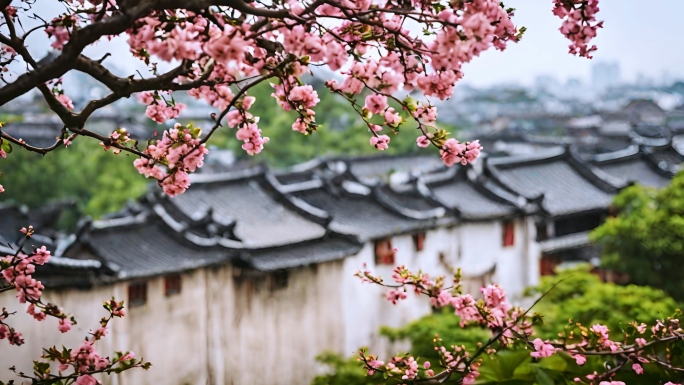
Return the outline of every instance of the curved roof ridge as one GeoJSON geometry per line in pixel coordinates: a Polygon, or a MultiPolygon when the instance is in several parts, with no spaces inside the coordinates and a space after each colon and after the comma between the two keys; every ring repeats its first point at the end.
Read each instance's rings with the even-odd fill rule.
{"type": "Polygon", "coordinates": [[[116,228],[121,227],[127,227],[132,225],[141,224],[145,223],[148,220],[149,212],[144,211],[134,216],[128,216],[117,218],[108,219],[102,220],[95,220],[89,223],[88,227],[92,230],[104,230],[116,228]]]}
{"type": "Polygon", "coordinates": [[[518,155],[496,158],[487,158],[487,161],[485,167],[500,167],[523,165],[539,163],[560,159],[567,155],[569,150],[567,146],[557,146],[542,150],[536,154],[524,155],[518,155]]]}
{"type": "Polygon", "coordinates": [[[324,186],[323,182],[319,179],[314,179],[309,181],[286,185],[279,182],[274,174],[268,171],[263,174],[264,181],[268,186],[267,190],[273,190],[273,199],[277,202],[283,203],[288,208],[310,220],[327,228],[327,226],[332,219],[329,213],[314,206],[303,200],[291,194],[296,192],[313,190],[324,186]]]}
{"type": "Polygon", "coordinates": [[[466,173],[467,181],[472,184],[476,191],[482,194],[488,198],[499,202],[512,205],[519,209],[525,208],[529,202],[526,198],[516,193],[507,191],[503,188],[490,181],[485,179],[484,175],[479,175],[472,170],[467,170],[472,172],[466,173]]]}
{"type": "Polygon", "coordinates": [[[207,173],[209,174],[196,173],[190,174],[190,178],[191,184],[205,184],[237,181],[254,177],[264,174],[266,171],[266,167],[262,166],[257,166],[251,168],[235,171],[230,171],[218,173],[207,173]]]}
{"type": "Polygon", "coordinates": [[[587,162],[583,162],[578,154],[574,151],[570,150],[567,157],[569,165],[581,175],[581,176],[600,189],[608,193],[616,193],[621,189],[628,186],[628,184],[599,169],[599,168],[587,162]]]}
{"type": "Polygon", "coordinates": [[[628,147],[610,152],[601,153],[593,154],[591,157],[591,162],[600,163],[608,163],[616,161],[620,161],[630,159],[639,156],[640,152],[640,146],[636,144],[632,144],[628,146],[628,147]]]}
{"type": "Polygon", "coordinates": [[[393,199],[383,192],[381,186],[377,186],[372,189],[372,194],[376,201],[385,208],[405,217],[418,220],[426,220],[440,218],[444,217],[446,214],[446,209],[443,207],[437,207],[433,209],[425,211],[421,211],[404,207],[395,202],[393,199]]]}

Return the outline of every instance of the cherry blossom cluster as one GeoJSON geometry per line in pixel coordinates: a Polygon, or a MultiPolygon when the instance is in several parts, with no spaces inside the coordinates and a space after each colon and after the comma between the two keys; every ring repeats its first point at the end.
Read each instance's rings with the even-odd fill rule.
{"type": "MultiPolygon", "coordinates": [[[[27,313],[38,321],[44,321],[49,315],[59,320],[58,329],[63,333],[68,331],[75,320],[67,316],[56,306],[50,303],[44,304],[41,299],[44,288],[43,284],[32,276],[35,272],[37,266],[47,263],[51,257],[50,251],[44,246],[34,248],[32,253],[28,255],[22,252],[24,244],[33,234],[33,227],[20,229],[25,235],[20,248],[15,255],[8,255],[0,260],[0,273],[6,282],[17,291],[17,297],[20,303],[28,303],[27,313]]],[[[3,314],[0,318],[0,339],[8,338],[10,344],[23,344],[22,334],[3,322],[7,317],[7,313],[3,308],[3,314]]]]}
{"type": "Polygon", "coordinates": [[[65,94],[62,86],[63,82],[62,78],[59,78],[52,81],[47,84],[52,87],[51,89],[52,93],[57,101],[65,107],[70,110],[74,110],[74,105],[72,100],[65,94]]]}
{"type": "MultiPolygon", "coordinates": [[[[111,148],[114,143],[124,146],[128,143],[132,141],[129,132],[124,128],[120,128],[110,133],[109,140],[106,145],[104,142],[100,142],[100,145],[103,146],[104,150],[107,151],[111,148]]],[[[117,154],[121,152],[121,148],[115,146],[112,153],[117,154]]]]}
{"type": "Polygon", "coordinates": [[[444,143],[440,151],[442,161],[449,167],[458,163],[465,165],[474,162],[480,154],[481,150],[483,149],[478,140],[461,143],[457,140],[453,138],[449,138],[444,143]]]}
{"type": "Polygon", "coordinates": [[[76,15],[65,15],[54,18],[44,30],[49,37],[54,39],[51,44],[52,47],[60,51],[69,40],[71,32],[74,28],[77,28],[78,22],[76,15]]]}
{"type": "Polygon", "coordinates": [[[459,282],[459,273],[455,274],[453,286],[445,287],[445,277],[433,278],[419,271],[414,273],[404,266],[398,266],[393,271],[391,284],[383,281],[382,277],[374,275],[365,265],[363,271],[359,270],[354,274],[363,281],[387,287],[386,299],[394,305],[407,298],[409,292],[427,296],[435,308],[450,306],[459,318],[462,327],[481,325],[488,327],[492,332],[492,338],[474,352],[469,352],[462,346],[444,347],[437,335],[433,341],[440,358],[439,366],[442,371],[435,376],[435,363],[425,362],[422,370],[411,354],[395,357],[386,363],[362,350],[359,356],[369,375],[380,371],[386,376],[403,380],[447,378],[457,374],[463,384],[473,384],[478,375],[479,355],[496,353],[492,345],[497,342],[502,348],[520,346],[530,349],[530,356],[536,359],[544,359],[560,352],[570,355],[580,367],[587,363],[587,356],[598,356],[613,360],[614,364],[602,373],[595,372],[574,378],[574,382],[593,385],[619,385],[624,383],[614,379],[620,370],[628,368],[638,375],[644,374],[644,365],[658,366],[668,369],[673,369],[673,357],[668,348],[673,344],[684,340],[684,332],[677,317],[658,320],[650,328],[645,324],[634,323],[617,335],[613,335],[605,325],[597,324],[588,327],[571,321],[567,328],[558,334],[558,339],[551,341],[534,338],[533,324],[539,320],[539,316],[519,307],[514,307],[507,301],[505,291],[497,285],[491,285],[481,288],[481,298],[477,299],[470,295],[461,293],[459,282]]]}
{"type": "MultiPolygon", "coordinates": [[[[34,383],[42,383],[46,380],[52,382],[72,383],[80,385],[93,385],[101,383],[92,376],[97,373],[116,373],[136,367],[149,368],[150,364],[140,360],[136,360],[132,352],[116,352],[113,359],[101,356],[94,348],[94,343],[107,335],[109,322],[115,317],[120,318],[125,315],[124,304],[113,299],[104,302],[103,306],[108,315],[100,320],[99,327],[89,333],[90,337],[86,337],[82,345],[76,350],[52,347],[44,350],[43,358],[58,364],[59,375],[51,374],[49,362],[34,361],[34,378],[18,371],[14,367],[10,368],[19,377],[30,380],[34,383]],[[72,369],[70,374],[64,373],[72,369]]],[[[25,235],[15,255],[0,259],[0,273],[9,286],[1,287],[0,292],[13,288],[18,292],[17,297],[20,303],[28,303],[27,313],[39,322],[50,316],[58,319],[58,330],[63,333],[67,333],[76,322],[73,317],[69,317],[57,306],[49,303],[45,304],[41,300],[44,286],[31,276],[35,271],[36,267],[46,264],[51,258],[51,252],[44,246],[36,248],[28,255],[21,252],[25,244],[34,233],[33,226],[20,229],[25,235]]],[[[12,314],[4,308],[0,312],[0,339],[7,339],[11,345],[21,345],[25,342],[22,334],[5,322],[12,314]]]]}
{"type": "Polygon", "coordinates": [[[201,129],[190,124],[185,127],[177,123],[174,127],[164,132],[161,140],[151,142],[144,151],[146,156],[134,161],[134,165],[142,175],[156,179],[166,194],[172,197],[182,193],[190,186],[189,174],[203,165],[204,155],[208,154],[208,150],[200,138],[201,129]]]}
{"type": "Polygon", "coordinates": [[[589,46],[592,39],[597,36],[598,29],[603,27],[603,21],[596,21],[596,15],[599,10],[599,0],[585,0],[581,1],[567,0],[554,0],[553,14],[563,20],[560,30],[563,35],[571,41],[569,48],[571,54],[592,58],[591,53],[598,49],[595,45],[589,46]]]}
{"type": "Polygon", "coordinates": [[[144,92],[139,95],[139,99],[142,103],[147,105],[146,112],[146,116],[152,120],[160,124],[165,122],[168,120],[177,118],[180,114],[182,110],[186,108],[186,104],[174,102],[176,100],[167,101],[161,96],[159,92],[144,92]]]}
{"type": "Polygon", "coordinates": [[[431,365],[429,361],[425,361],[421,366],[414,357],[408,355],[392,357],[389,362],[379,361],[376,356],[368,355],[366,349],[359,350],[359,361],[363,362],[369,376],[377,372],[383,373],[388,377],[395,377],[407,381],[423,378],[428,378],[434,376],[434,371],[430,369],[431,365]]]}
{"type": "MultiPolygon", "coordinates": [[[[248,77],[262,74],[262,81],[273,76],[280,80],[273,95],[284,110],[299,113],[292,126],[293,130],[308,134],[316,130],[314,106],[319,102],[312,86],[300,84],[300,76],[308,71],[308,65],[324,65],[345,75],[341,85],[334,81],[328,83],[329,89],[351,96],[369,92],[365,106],[357,111],[366,119],[375,114],[382,117],[382,124],[394,130],[406,121],[394,108],[387,105],[387,96],[401,89],[420,89],[424,95],[444,99],[451,96],[455,83],[462,77],[461,66],[489,48],[504,50],[507,42],[519,40],[519,32],[510,19],[513,13],[494,0],[477,0],[469,2],[459,2],[448,8],[434,7],[427,3],[415,3],[409,11],[393,12],[404,8],[400,3],[363,1],[351,8],[345,3],[330,2],[316,6],[294,1],[288,2],[285,9],[292,17],[264,19],[269,28],[262,32],[252,26],[263,21],[246,12],[241,16],[233,10],[236,20],[212,9],[208,15],[180,9],[154,12],[138,20],[126,32],[132,53],[149,64],[152,58],[167,62],[178,60],[190,63],[190,71],[178,78],[191,82],[206,73],[205,82],[189,90],[189,94],[226,111],[235,105],[235,91],[229,86],[238,84],[248,77]],[[405,22],[421,22],[436,36],[430,42],[404,28],[405,22]],[[319,22],[317,18],[340,19],[339,25],[319,22]],[[281,45],[282,49],[266,44],[266,40],[281,45]]],[[[138,98],[147,106],[146,116],[160,123],[178,116],[183,105],[163,103],[148,90],[138,98]]],[[[258,129],[258,119],[251,121],[244,117],[238,139],[245,141],[243,148],[251,155],[258,153],[266,141],[258,129]]],[[[368,123],[374,135],[370,143],[381,151],[389,147],[389,136],[375,134],[381,125],[368,123]]],[[[411,117],[433,123],[437,111],[431,106],[428,111],[419,111],[411,117]]],[[[63,17],[54,29],[65,30],[73,26],[63,17]]],[[[60,48],[69,36],[60,33],[60,48]]],[[[405,110],[407,106],[400,102],[400,107],[405,110]]],[[[108,9],[103,14],[116,11],[108,9]]]]}
{"type": "MultiPolygon", "coordinates": [[[[51,107],[71,132],[98,139],[107,145],[100,135],[85,128],[85,121],[97,110],[134,93],[146,107],[146,116],[160,124],[179,117],[186,105],[174,101],[173,92],[184,91],[222,111],[211,115],[215,122],[202,144],[223,124],[237,128],[243,149],[250,155],[258,154],[268,140],[258,127],[258,118],[249,116],[243,104],[249,88],[268,81],[274,85],[273,97],[283,110],[296,112],[291,126],[294,131],[310,134],[317,130],[315,106],[319,101],[316,91],[304,82],[312,67],[324,66],[342,76],[325,84],[329,90],[344,97],[366,123],[371,135],[370,144],[379,150],[389,149],[390,137],[384,128],[398,135],[400,127],[411,121],[417,127],[416,144],[421,147],[434,146],[441,152],[444,163],[450,165],[471,163],[482,148],[476,143],[460,143],[435,126],[437,111],[428,98],[446,99],[452,96],[455,84],[463,77],[462,67],[487,50],[505,50],[509,43],[519,41],[525,29],[516,27],[512,20],[515,11],[497,0],[477,0],[446,2],[390,0],[284,1],[273,4],[240,0],[229,3],[210,0],[193,5],[192,9],[178,8],[180,3],[143,0],[140,6],[132,8],[127,2],[93,1],[66,1],[61,15],[42,18],[30,3],[22,3],[21,12],[8,4],[1,12],[0,66],[4,71],[13,61],[21,64],[12,68],[29,68],[20,82],[7,81],[0,94],[0,105],[33,89],[39,89],[51,107]],[[109,55],[94,60],[81,53],[86,47],[119,36],[124,37],[132,54],[149,67],[150,76],[140,73],[121,78],[109,71],[104,63],[109,55]],[[60,86],[62,75],[73,70],[84,72],[113,91],[110,95],[88,102],[79,112],[60,86]],[[57,52],[57,60],[41,62],[31,56],[24,42],[35,31],[42,31],[57,52]],[[43,24],[24,32],[20,16],[30,13],[37,19],[48,19],[43,24]],[[393,95],[402,90],[418,92],[427,98],[421,104],[409,97],[401,101],[393,95]],[[159,71],[161,61],[176,67],[165,73],[159,71]],[[45,92],[44,86],[57,81],[51,93],[45,92]],[[53,79],[46,78],[45,74],[55,74],[53,79]]],[[[585,56],[594,49],[586,46],[601,24],[595,21],[598,0],[556,0],[554,13],[565,20],[561,31],[573,41],[572,52],[585,56]]],[[[175,195],[184,191],[188,181],[181,172],[163,179],[175,195]]],[[[159,161],[135,146],[115,146],[146,159],[137,161],[139,170],[159,161]]],[[[28,146],[13,137],[15,143],[28,146]]],[[[38,151],[52,151],[52,146],[38,151]]]]}
{"type": "MultiPolygon", "coordinates": [[[[114,299],[104,302],[103,306],[109,314],[100,320],[100,327],[93,331],[91,330],[80,346],[75,349],[68,349],[64,347],[60,350],[55,347],[45,349],[42,358],[48,360],[44,362],[36,362],[34,375],[40,379],[53,379],[54,375],[50,374],[50,362],[56,362],[59,374],[58,378],[67,382],[72,380],[75,385],[93,385],[102,383],[93,376],[98,373],[116,373],[133,368],[140,367],[148,370],[151,364],[141,359],[136,359],[134,352],[116,352],[112,358],[102,356],[95,348],[95,343],[107,335],[109,322],[115,317],[120,318],[125,315],[123,302],[118,302],[114,299]]],[[[19,373],[20,377],[31,378],[19,373]]]]}
{"type": "Polygon", "coordinates": [[[236,139],[243,141],[242,148],[250,155],[254,155],[259,153],[263,150],[264,146],[270,139],[262,136],[262,132],[257,125],[259,119],[248,112],[256,99],[251,96],[246,96],[236,109],[231,110],[227,115],[227,125],[232,128],[237,128],[236,135],[236,139]]]}
{"type": "Polygon", "coordinates": [[[445,369],[442,373],[435,374],[432,363],[426,360],[421,364],[412,356],[408,354],[393,357],[386,363],[380,360],[376,356],[368,354],[365,348],[359,350],[359,361],[363,363],[369,377],[376,373],[382,373],[385,378],[396,378],[408,382],[417,382],[439,378],[445,380],[458,372],[461,384],[473,385],[479,374],[478,369],[481,364],[480,360],[474,359],[464,346],[452,346],[448,348],[442,345],[438,335],[433,340],[435,350],[440,357],[439,366],[445,369]]]}
{"type": "MultiPolygon", "coordinates": [[[[293,131],[297,131],[305,134],[309,134],[316,130],[315,117],[315,112],[313,109],[320,101],[317,92],[309,85],[298,85],[293,76],[285,78],[279,85],[273,85],[274,91],[273,96],[284,111],[295,111],[299,114],[292,126],[293,131]]],[[[297,68],[304,68],[300,66],[297,68]]]]}

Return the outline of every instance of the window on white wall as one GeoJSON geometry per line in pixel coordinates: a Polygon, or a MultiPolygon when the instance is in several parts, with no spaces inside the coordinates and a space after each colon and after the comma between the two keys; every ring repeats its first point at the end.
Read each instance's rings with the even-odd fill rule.
{"type": "Polygon", "coordinates": [[[413,238],[414,246],[416,251],[421,251],[424,249],[425,233],[420,232],[422,233],[415,234],[414,233],[413,238]]]}
{"type": "Polygon", "coordinates": [[[181,292],[181,277],[178,273],[173,275],[165,276],[164,278],[165,292],[165,296],[170,296],[178,294],[181,292]]]}
{"type": "Polygon", "coordinates": [[[129,307],[133,307],[145,305],[147,300],[147,285],[146,281],[141,283],[136,283],[128,285],[128,303],[129,307]]]}
{"type": "Polygon", "coordinates": [[[504,221],[503,226],[503,236],[502,243],[504,247],[514,246],[515,238],[515,230],[514,223],[511,219],[507,221],[504,221]]]}
{"type": "Polygon", "coordinates": [[[375,261],[376,265],[395,265],[395,252],[393,248],[391,238],[387,238],[382,240],[377,240],[375,243],[375,261]]]}

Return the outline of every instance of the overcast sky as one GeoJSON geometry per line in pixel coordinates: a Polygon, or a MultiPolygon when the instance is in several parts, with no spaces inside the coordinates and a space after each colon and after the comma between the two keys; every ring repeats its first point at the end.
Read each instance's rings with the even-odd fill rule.
{"type": "Polygon", "coordinates": [[[505,0],[505,5],[516,8],[515,22],[519,26],[526,26],[528,30],[520,43],[511,45],[505,52],[487,52],[464,68],[466,82],[476,85],[487,85],[503,82],[516,81],[529,84],[540,74],[553,75],[563,80],[573,76],[588,80],[592,63],[599,61],[616,61],[621,65],[622,78],[632,82],[639,73],[659,79],[664,71],[668,71],[672,77],[684,78],[684,36],[682,19],[684,15],[684,0],[601,0],[598,18],[604,21],[604,28],[599,30],[595,43],[599,47],[592,60],[570,56],[567,52],[568,41],[558,31],[561,21],[551,13],[552,0],[505,0]]]}
{"type": "MultiPolygon", "coordinates": [[[[659,80],[665,70],[673,78],[684,78],[684,34],[681,20],[684,15],[684,0],[601,0],[599,18],[605,22],[594,42],[599,46],[593,60],[571,56],[567,52],[568,41],[557,31],[562,21],[551,14],[552,0],[505,0],[506,5],[517,9],[514,20],[518,26],[526,26],[528,30],[520,43],[510,45],[506,52],[488,51],[464,68],[465,82],[477,86],[486,86],[504,82],[531,84],[538,75],[552,75],[563,81],[570,77],[588,80],[592,63],[600,61],[614,61],[620,63],[623,80],[634,81],[638,73],[659,80]]],[[[115,65],[130,70],[136,67],[132,58],[128,59],[126,44],[122,38],[113,42],[102,43],[87,52],[97,57],[110,50],[117,52],[114,56],[115,65]]],[[[50,2],[41,10],[56,13],[62,11],[57,2],[50,2]]],[[[45,39],[41,41],[33,41],[32,48],[45,53],[45,39]]],[[[106,64],[113,63],[110,58],[106,64]]]]}

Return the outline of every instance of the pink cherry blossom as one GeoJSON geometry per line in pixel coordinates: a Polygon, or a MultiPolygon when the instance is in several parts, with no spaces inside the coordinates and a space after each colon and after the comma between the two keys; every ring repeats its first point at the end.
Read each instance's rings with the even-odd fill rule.
{"type": "Polygon", "coordinates": [[[383,95],[377,94],[371,94],[366,97],[365,102],[364,108],[374,114],[379,114],[383,112],[388,106],[387,97],[383,95]]]}
{"type": "Polygon", "coordinates": [[[402,122],[403,120],[399,114],[395,112],[394,108],[390,107],[384,112],[384,116],[385,122],[388,126],[395,128],[399,126],[402,122]]]}
{"type": "Polygon", "coordinates": [[[424,135],[422,135],[417,138],[416,142],[418,146],[419,147],[424,148],[428,147],[431,143],[431,141],[424,135]]]}
{"type": "Polygon", "coordinates": [[[370,144],[377,148],[379,150],[386,150],[388,147],[390,139],[387,135],[378,135],[380,136],[375,136],[371,137],[370,142],[370,144]]]}
{"type": "Polygon", "coordinates": [[[403,291],[399,290],[389,289],[386,293],[386,297],[388,301],[389,301],[393,304],[395,304],[400,300],[406,299],[407,297],[406,293],[403,291]]]}
{"type": "Polygon", "coordinates": [[[482,148],[478,141],[460,143],[455,139],[451,138],[446,140],[441,150],[442,160],[448,167],[450,167],[457,163],[461,163],[463,165],[474,162],[479,155],[482,148]]]}
{"type": "Polygon", "coordinates": [[[82,375],[77,378],[75,384],[78,385],[94,385],[98,384],[98,382],[95,378],[90,375],[82,375]]]}
{"type": "Polygon", "coordinates": [[[589,46],[590,41],[597,35],[597,30],[603,27],[603,22],[596,21],[596,15],[599,11],[598,0],[592,0],[580,2],[569,0],[554,0],[553,14],[564,20],[560,29],[561,33],[571,41],[569,48],[571,54],[592,58],[591,53],[597,50],[595,45],[589,46]]]}
{"type": "Polygon", "coordinates": [[[73,102],[71,100],[68,96],[62,93],[55,96],[58,101],[64,106],[69,109],[73,110],[74,108],[73,102]]]}
{"type": "Polygon", "coordinates": [[[555,353],[556,349],[550,344],[545,342],[538,338],[533,341],[534,349],[535,347],[535,352],[531,352],[530,355],[535,358],[540,358],[549,357],[555,353]]]}
{"type": "Polygon", "coordinates": [[[70,320],[66,318],[64,318],[59,320],[58,330],[62,333],[64,333],[68,332],[71,328],[72,324],[70,320]]]}

